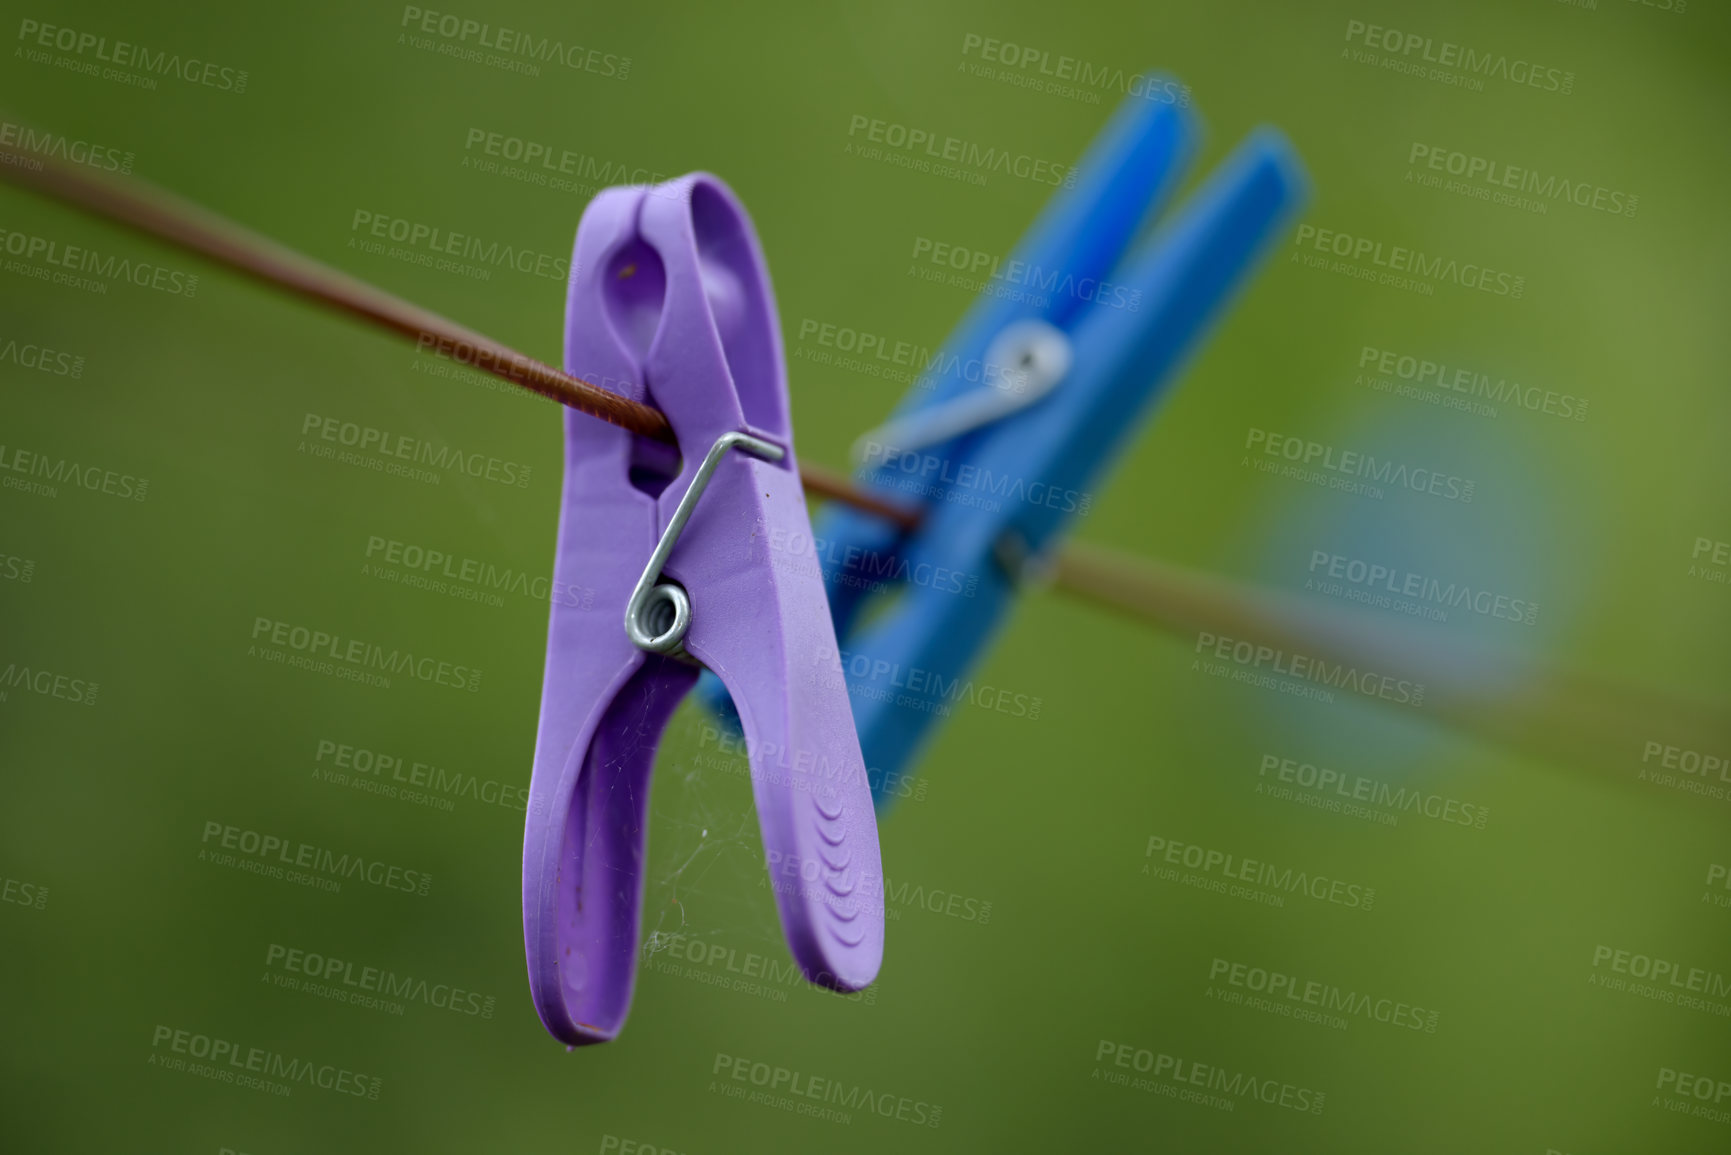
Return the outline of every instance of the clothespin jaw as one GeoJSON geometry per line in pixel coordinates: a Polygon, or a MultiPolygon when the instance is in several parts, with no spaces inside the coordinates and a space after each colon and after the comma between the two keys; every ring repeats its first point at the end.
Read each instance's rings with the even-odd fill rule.
{"type": "Polygon", "coordinates": [[[1307,187],[1300,164],[1280,135],[1267,129],[1253,134],[1136,255],[1120,259],[1141,226],[1168,198],[1193,153],[1197,126],[1188,109],[1131,98],[1118,111],[1081,163],[1077,185],[1056,196],[887,424],[861,439],[862,485],[922,508],[922,525],[911,533],[856,511],[827,508],[815,527],[840,644],[832,662],[847,675],[858,730],[880,802],[893,793],[938,718],[948,714],[1011,607],[1019,586],[1052,552],[1160,394],[1300,207],[1307,187]],[[899,582],[897,604],[867,621],[863,611],[884,585],[899,582]],[[921,573],[963,574],[966,594],[953,583],[907,580],[921,573]],[[991,397],[1034,390],[1036,399],[1021,405],[991,397]]]}
{"type": "Polygon", "coordinates": [[[783,357],[770,280],[748,216],[717,178],[695,174],[654,188],[608,189],[590,203],[578,231],[567,309],[567,371],[664,411],[678,443],[674,450],[575,413],[566,413],[566,470],[554,588],[593,588],[586,607],[555,598],[552,608],[540,723],[525,834],[525,939],[532,996],[549,1033],[574,1046],[615,1037],[630,1006],[640,925],[649,777],[667,719],[705,666],[717,674],[739,706],[776,902],[794,958],[811,981],[840,990],[856,990],[875,979],[883,949],[882,871],[870,792],[843,686],[811,675],[806,653],[835,643],[819,576],[774,566],[770,535],[810,532],[793,450],[783,357]]]}

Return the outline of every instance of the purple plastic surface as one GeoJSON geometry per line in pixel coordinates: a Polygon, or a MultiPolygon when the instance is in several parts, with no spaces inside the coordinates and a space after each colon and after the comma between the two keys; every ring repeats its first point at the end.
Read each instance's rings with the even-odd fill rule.
{"type": "Polygon", "coordinates": [[[588,610],[556,597],[551,612],[542,702],[525,835],[523,888],[526,953],[533,1001],[549,1033],[572,1045],[611,1040],[628,1013],[636,971],[650,773],[663,727],[696,680],[696,666],[639,651],[626,637],[622,620],[633,586],[702,458],[719,435],[740,429],[785,447],[786,457],[771,464],[734,451],[724,457],[661,574],[685,587],[693,612],[685,651],[719,675],[739,709],[773,891],[790,950],[808,980],[845,992],[870,984],[881,965],[884,929],[883,884],[875,817],[820,575],[814,566],[771,554],[770,540],[802,540],[811,532],[793,450],[784,363],[769,276],[745,210],[718,178],[695,173],[660,186],[606,189],[587,207],[578,231],[567,309],[565,366],[575,376],[664,410],[679,442],[679,474],[665,482],[673,457],[665,448],[575,411],[566,411],[566,466],[553,589],[593,589],[588,610]]]}

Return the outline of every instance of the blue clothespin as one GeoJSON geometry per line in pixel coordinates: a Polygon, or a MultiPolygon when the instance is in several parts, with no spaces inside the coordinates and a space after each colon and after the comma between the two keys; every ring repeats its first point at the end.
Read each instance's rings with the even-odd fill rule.
{"type": "MultiPolygon", "coordinates": [[[[841,652],[818,659],[845,674],[861,745],[878,805],[893,797],[936,718],[946,714],[1013,604],[1019,586],[1040,569],[1162,392],[1299,209],[1308,186],[1296,155],[1280,134],[1268,128],[1253,133],[1154,237],[1121,265],[1120,258],[1144,223],[1165,206],[1193,155],[1197,128],[1189,109],[1133,97],[1125,101],[1080,165],[1075,185],[1055,197],[888,422],[857,441],[862,486],[920,510],[924,521],[911,533],[868,513],[830,505],[813,530],[841,652]],[[900,597],[881,614],[865,613],[888,584],[900,597]]],[[[721,717],[731,721],[727,696],[711,675],[705,696],[721,717]]]]}

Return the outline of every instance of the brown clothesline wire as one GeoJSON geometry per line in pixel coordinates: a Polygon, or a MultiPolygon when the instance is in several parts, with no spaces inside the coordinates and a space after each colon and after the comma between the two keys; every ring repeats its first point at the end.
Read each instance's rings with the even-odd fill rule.
{"type": "MultiPolygon", "coordinates": [[[[201,206],[135,178],[121,178],[48,158],[18,155],[31,164],[0,165],[0,177],[208,257],[235,270],[416,340],[417,346],[454,359],[631,432],[672,444],[675,436],[662,412],[584,381],[222,217],[201,206]]],[[[919,525],[920,513],[862,490],[836,471],[803,463],[800,476],[807,492],[877,514],[908,529],[919,525]]]]}
{"type": "MultiPolygon", "coordinates": [[[[1569,671],[1534,667],[1512,689],[1485,675],[1506,660],[1488,651],[1445,660],[1416,636],[1385,628],[1367,629],[1362,621],[1211,575],[1190,572],[1153,559],[1130,559],[1096,547],[1072,545],[1059,554],[1050,570],[1056,588],[1179,635],[1197,634],[1196,653],[1233,678],[1220,649],[1204,647],[1203,638],[1281,647],[1279,651],[1428,680],[1433,695],[1427,709],[1412,711],[1484,739],[1561,764],[1629,782],[1632,750],[1662,735],[1674,744],[1714,750],[1731,738],[1722,712],[1665,695],[1592,680],[1569,671]]],[[[209,257],[224,265],[417,340],[419,347],[450,356],[570,407],[640,435],[671,443],[672,431],[662,412],[589,384],[136,178],[125,178],[23,153],[0,167],[1,178],[209,257]]],[[[910,530],[920,525],[920,512],[865,492],[840,474],[805,462],[800,475],[807,492],[881,515],[910,530]]]]}

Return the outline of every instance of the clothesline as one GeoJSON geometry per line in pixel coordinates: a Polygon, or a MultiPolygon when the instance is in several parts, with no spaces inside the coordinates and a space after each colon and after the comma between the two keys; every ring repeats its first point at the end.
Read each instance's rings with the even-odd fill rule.
{"type": "MultiPolygon", "coordinates": [[[[1194,634],[1197,665],[1218,676],[1261,684],[1271,674],[1316,696],[1378,702],[1556,763],[1632,778],[1632,766],[1654,742],[1667,749],[1722,749],[1731,742],[1724,711],[1486,650],[1443,646],[1412,631],[1368,626],[1361,617],[1301,604],[1296,599],[1150,560],[1126,558],[1096,547],[1070,546],[1055,559],[1047,575],[1055,588],[1187,638],[1194,634]],[[1417,705],[1363,690],[1368,679],[1422,684],[1430,702],[1417,705]],[[1321,670],[1329,683],[1348,676],[1351,686],[1305,686],[1321,670]]],[[[672,431],[661,411],[594,386],[136,178],[102,174],[44,156],[29,165],[0,165],[1,178],[203,255],[241,272],[416,340],[419,348],[450,357],[631,432],[671,443],[672,431]]],[[[801,481],[808,493],[874,513],[908,529],[918,528],[921,513],[866,492],[838,473],[802,462],[801,481]]]]}
{"type": "MultiPolygon", "coordinates": [[[[672,431],[661,411],[590,384],[435,313],[298,252],[185,199],[137,179],[99,178],[91,170],[42,157],[40,169],[5,165],[0,171],[12,181],[210,258],[233,269],[416,340],[418,348],[449,357],[626,430],[672,444],[672,431]]],[[[840,474],[810,465],[800,471],[807,491],[874,513],[911,529],[918,524],[919,513],[860,490],[840,474]]]]}

